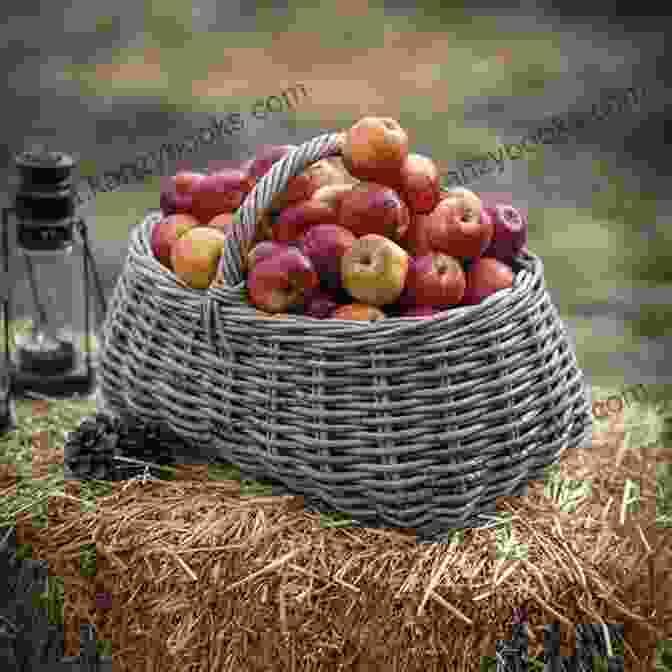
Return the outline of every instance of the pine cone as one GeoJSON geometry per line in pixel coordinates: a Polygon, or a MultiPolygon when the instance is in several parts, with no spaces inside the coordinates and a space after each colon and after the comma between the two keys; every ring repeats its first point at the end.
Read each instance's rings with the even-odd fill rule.
{"type": "Polygon", "coordinates": [[[176,455],[182,444],[181,440],[165,423],[158,421],[149,421],[145,423],[135,422],[124,422],[120,429],[118,445],[122,456],[160,465],[174,464],[176,460],[176,455]]]}
{"type": "Polygon", "coordinates": [[[151,476],[158,476],[157,471],[151,464],[162,466],[176,463],[176,454],[182,444],[182,440],[163,423],[155,421],[142,422],[130,416],[116,417],[107,413],[98,413],[82,420],[78,428],[67,436],[64,451],[64,462],[77,478],[116,481],[123,480],[143,474],[148,466],[151,476]],[[116,458],[128,458],[149,464],[137,464],[116,458]]]}
{"type": "Polygon", "coordinates": [[[103,413],[98,413],[93,416],[86,416],[75,431],[68,433],[64,448],[64,463],[77,478],[85,480],[91,479],[108,480],[114,480],[117,421],[114,417],[103,413]]]}

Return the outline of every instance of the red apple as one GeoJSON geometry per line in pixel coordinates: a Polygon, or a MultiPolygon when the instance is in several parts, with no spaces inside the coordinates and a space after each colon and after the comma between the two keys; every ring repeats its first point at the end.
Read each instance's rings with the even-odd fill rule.
{"type": "Polygon", "coordinates": [[[258,149],[253,159],[249,160],[249,164],[246,172],[258,181],[266,174],[275,163],[281,159],[292,150],[296,148],[296,145],[266,145],[258,149]]]}
{"type": "Polygon", "coordinates": [[[395,119],[384,117],[364,117],[357,122],[346,132],[342,148],[343,163],[348,172],[356,178],[394,187],[398,182],[402,166],[408,154],[408,135],[395,119]]]}
{"type": "Polygon", "coordinates": [[[440,201],[453,198],[462,199],[465,208],[474,211],[482,209],[483,205],[479,196],[474,192],[463,187],[453,187],[449,189],[440,188],[440,201]]]}
{"type": "Polygon", "coordinates": [[[433,316],[445,310],[446,309],[425,305],[416,305],[408,308],[401,313],[401,317],[407,317],[424,318],[433,316]]]}
{"type": "Polygon", "coordinates": [[[341,226],[330,224],[319,224],[307,230],[299,242],[299,247],[312,262],[320,278],[321,285],[331,291],[336,292],[342,290],[341,271],[341,259],[356,241],[356,237],[348,230],[341,226]]]}
{"type": "Polygon", "coordinates": [[[189,214],[191,211],[193,203],[193,198],[191,194],[181,194],[162,189],[160,196],[160,209],[164,215],[177,214],[189,214]]]}
{"type": "Polygon", "coordinates": [[[234,213],[224,213],[219,215],[218,215],[208,222],[207,226],[209,227],[218,229],[227,234],[231,228],[233,223],[234,213]]]}
{"type": "Polygon", "coordinates": [[[380,307],[385,305],[394,303],[399,299],[404,287],[408,270],[409,257],[405,250],[388,238],[375,234],[370,234],[357,239],[341,258],[341,275],[343,286],[352,297],[360,302],[380,307]]]}
{"type": "Polygon", "coordinates": [[[458,260],[440,252],[432,252],[423,256],[411,258],[404,290],[405,298],[404,304],[427,305],[442,307],[447,307],[459,304],[464,294],[466,282],[464,272],[458,260]]]}
{"type": "Polygon", "coordinates": [[[247,287],[251,303],[257,308],[270,313],[282,313],[304,303],[306,291],[316,288],[319,284],[318,276],[309,259],[297,248],[288,246],[286,249],[278,251],[257,262],[249,274],[247,280],[247,287]]]}
{"type": "Polygon", "coordinates": [[[189,214],[183,213],[167,215],[166,217],[153,227],[151,237],[151,248],[156,259],[167,268],[172,270],[171,253],[174,243],[183,235],[200,224],[198,220],[189,214]]]}
{"type": "Polygon", "coordinates": [[[474,305],[479,303],[485,298],[499,290],[513,287],[514,275],[511,268],[506,264],[496,259],[488,257],[481,257],[474,260],[466,274],[466,288],[461,305],[474,305]]]}
{"type": "Polygon", "coordinates": [[[343,195],[338,215],[338,224],[349,230],[357,236],[372,234],[386,237],[397,242],[402,240],[408,231],[410,220],[408,208],[396,191],[383,185],[371,182],[363,182],[356,185],[348,192],[343,195]]]}
{"type": "Polygon", "coordinates": [[[308,291],[305,295],[303,311],[305,315],[319,319],[325,319],[340,305],[331,293],[319,287],[308,291]]]}
{"type": "Polygon", "coordinates": [[[241,252],[244,258],[254,246],[263,241],[271,241],[273,238],[272,230],[274,225],[278,218],[280,213],[266,209],[258,214],[255,226],[254,234],[251,240],[243,241],[241,247],[241,252]]]}
{"type": "Polygon", "coordinates": [[[176,191],[183,194],[188,193],[192,193],[205,176],[204,174],[198,172],[188,171],[178,171],[172,179],[176,191]]]}
{"type": "Polygon", "coordinates": [[[308,199],[287,208],[282,211],[272,226],[272,238],[277,242],[287,242],[296,241],[314,225],[335,225],[337,220],[334,208],[324,202],[313,199],[308,199]]]}
{"type": "Polygon", "coordinates": [[[203,174],[189,171],[179,171],[173,176],[162,178],[160,194],[160,207],[164,215],[183,213],[191,213],[193,202],[193,191],[198,183],[205,177],[203,174]]]}
{"type": "MultiPolygon", "coordinates": [[[[285,250],[291,246],[282,243],[278,243],[268,240],[264,240],[258,242],[244,243],[241,251],[242,261],[241,268],[246,276],[259,261],[265,258],[276,253],[281,250],[285,250]]],[[[224,257],[221,257],[216,277],[216,281],[219,285],[224,283],[223,265],[224,257]]]]}
{"type": "Polygon", "coordinates": [[[204,224],[206,224],[219,214],[234,212],[239,208],[250,189],[249,177],[242,170],[222,170],[206,176],[196,184],[192,193],[193,199],[192,214],[204,224]]]}
{"type": "Polygon", "coordinates": [[[522,214],[524,219],[528,220],[528,209],[526,203],[522,202],[518,199],[514,199],[511,192],[489,192],[479,192],[478,194],[484,208],[491,208],[497,205],[512,205],[522,214]]]}
{"type": "Polygon", "coordinates": [[[411,214],[409,222],[409,226],[406,234],[401,241],[402,246],[411,254],[415,256],[422,256],[431,252],[433,248],[428,239],[428,223],[431,217],[431,213],[426,215],[420,214],[411,214]]]}
{"type": "Polygon", "coordinates": [[[342,182],[348,184],[354,184],[358,182],[357,178],[356,178],[350,174],[345,166],[342,156],[332,156],[325,159],[330,163],[338,170],[342,178],[342,182]]]}
{"type": "Polygon", "coordinates": [[[362,303],[356,302],[350,304],[342,305],[335,309],[329,317],[333,319],[361,321],[378,321],[386,318],[385,313],[378,307],[362,303]]]}
{"type": "MultiPolygon", "coordinates": [[[[407,233],[400,244],[411,254],[415,256],[422,256],[435,250],[428,237],[428,223],[431,219],[433,211],[427,214],[417,213],[410,212],[410,221],[407,233]]],[[[439,202],[455,195],[448,190],[440,189],[439,202]]]]}
{"type": "Polygon", "coordinates": [[[197,226],[189,230],[176,241],[172,247],[171,256],[172,267],[176,276],[189,286],[196,289],[207,289],[215,278],[226,236],[217,229],[207,227],[197,226]]]}
{"type": "Polygon", "coordinates": [[[337,215],[339,211],[343,197],[344,198],[345,194],[352,190],[354,183],[345,183],[341,184],[332,184],[321,187],[313,194],[311,198],[328,204],[335,209],[337,215]]]}
{"type": "Polygon", "coordinates": [[[483,256],[495,258],[510,265],[522,249],[527,244],[528,227],[526,219],[519,210],[510,205],[499,204],[489,208],[485,208],[485,212],[489,215],[494,225],[494,233],[490,244],[484,252],[483,256]]]}
{"type": "Polygon", "coordinates": [[[233,158],[229,159],[216,159],[208,161],[208,168],[207,172],[210,174],[227,170],[241,170],[249,175],[249,170],[254,160],[253,158],[233,158]]]}
{"type": "Polygon", "coordinates": [[[290,246],[286,244],[268,240],[270,241],[261,241],[254,246],[247,255],[245,261],[246,269],[250,271],[262,260],[281,251],[286,251],[290,246]]]}
{"type": "Polygon", "coordinates": [[[252,174],[252,170],[255,162],[255,158],[249,158],[242,161],[235,167],[243,172],[248,176],[250,180],[254,180],[255,185],[259,178],[258,178],[252,174]]]}
{"type": "Polygon", "coordinates": [[[243,172],[246,178],[245,190],[249,193],[257,183],[258,179],[249,173],[255,159],[231,159],[229,160],[216,160],[208,162],[208,174],[211,174],[235,170],[243,172]]]}
{"type": "Polygon", "coordinates": [[[280,313],[270,313],[257,309],[256,308],[255,314],[262,317],[273,319],[291,319],[296,317],[296,315],[284,312],[280,313]]]}
{"type": "MultiPolygon", "coordinates": [[[[488,209],[492,217],[490,210],[496,206],[501,205],[513,206],[521,215],[525,223],[525,227],[528,228],[529,216],[528,208],[526,202],[521,202],[520,199],[515,199],[515,204],[512,192],[479,192],[479,198],[480,198],[484,209],[488,209]]],[[[523,245],[522,250],[527,250],[527,241],[523,245]]],[[[495,223],[493,219],[493,240],[494,234],[495,223]]],[[[486,255],[484,251],[483,256],[495,256],[490,254],[486,255]]]]}
{"type": "Polygon", "coordinates": [[[284,189],[274,195],[270,206],[271,210],[282,210],[294,204],[310,199],[319,188],[333,184],[342,184],[346,181],[340,169],[326,159],[321,159],[307,167],[297,175],[290,177],[284,189]]]}
{"type": "Polygon", "coordinates": [[[438,204],[440,197],[440,178],[439,171],[435,163],[429,157],[411,152],[402,165],[399,184],[397,190],[412,213],[425,214],[430,213],[438,204]]]}
{"type": "Polygon", "coordinates": [[[453,190],[451,195],[441,200],[431,214],[427,224],[427,239],[432,248],[458,258],[472,258],[479,257],[490,243],[493,235],[493,224],[489,216],[483,209],[479,198],[471,191],[461,188],[453,190]]]}

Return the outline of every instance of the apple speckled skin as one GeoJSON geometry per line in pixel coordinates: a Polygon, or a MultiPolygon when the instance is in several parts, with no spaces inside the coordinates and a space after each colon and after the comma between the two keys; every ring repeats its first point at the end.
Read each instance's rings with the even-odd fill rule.
{"type": "Polygon", "coordinates": [[[394,303],[399,299],[405,284],[410,258],[406,251],[391,240],[376,234],[360,237],[345,254],[341,261],[341,271],[343,286],[350,295],[359,302],[379,307],[394,303]]]}

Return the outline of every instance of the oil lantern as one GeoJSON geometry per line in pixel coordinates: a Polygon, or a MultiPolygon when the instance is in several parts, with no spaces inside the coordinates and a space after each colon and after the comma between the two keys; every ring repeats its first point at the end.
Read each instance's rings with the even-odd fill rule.
{"type": "Polygon", "coordinates": [[[86,222],[76,214],[73,175],[75,162],[71,156],[63,153],[40,150],[35,152],[23,152],[14,158],[18,173],[18,186],[12,207],[2,209],[2,231],[4,280],[0,295],[3,301],[4,335],[4,354],[0,372],[0,397],[5,399],[8,419],[11,414],[12,397],[37,396],[64,398],[90,394],[95,386],[95,365],[92,357],[90,311],[92,296],[91,277],[95,280],[100,325],[106,312],[105,298],[89,243],[86,222]],[[14,322],[14,338],[10,334],[9,324],[17,317],[13,300],[23,285],[26,299],[21,321],[14,322]],[[84,335],[73,328],[73,313],[83,311],[84,335]],[[16,227],[10,228],[10,214],[14,216],[16,227]],[[81,271],[77,258],[81,254],[81,271]],[[12,274],[13,263],[19,265],[12,274]]]}

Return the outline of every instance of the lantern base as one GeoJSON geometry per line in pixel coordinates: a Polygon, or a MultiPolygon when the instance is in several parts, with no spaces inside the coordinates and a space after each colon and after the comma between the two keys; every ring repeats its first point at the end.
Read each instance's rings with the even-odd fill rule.
{"type": "Polygon", "coordinates": [[[49,375],[42,373],[37,373],[20,368],[14,361],[11,373],[12,379],[12,388],[16,398],[28,397],[27,392],[34,392],[44,396],[62,399],[71,398],[75,396],[89,396],[94,390],[96,383],[95,367],[93,360],[88,370],[85,361],[81,361],[81,357],[76,357],[76,365],[68,372],[49,375]]]}
{"type": "Polygon", "coordinates": [[[17,345],[16,356],[18,368],[23,372],[29,372],[35,375],[62,375],[72,371],[76,363],[76,353],[72,343],[65,340],[53,341],[53,346],[48,348],[42,347],[31,341],[17,345]]]}

